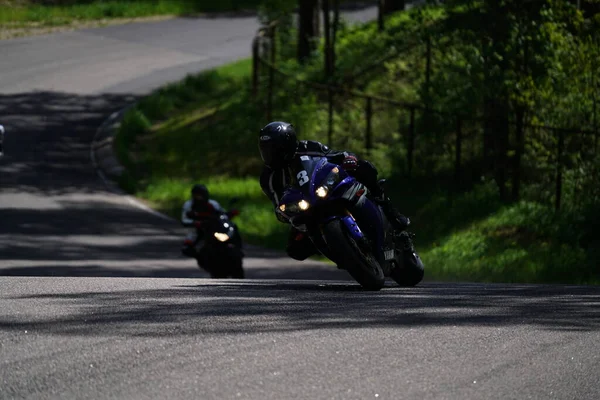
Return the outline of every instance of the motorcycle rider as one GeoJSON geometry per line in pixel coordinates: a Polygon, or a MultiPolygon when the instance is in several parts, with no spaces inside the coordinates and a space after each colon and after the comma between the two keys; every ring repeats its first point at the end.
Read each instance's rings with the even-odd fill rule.
{"type": "Polygon", "coordinates": [[[181,222],[184,227],[194,228],[185,238],[182,249],[182,254],[191,257],[196,257],[197,253],[196,249],[199,243],[203,238],[202,224],[206,219],[222,213],[227,213],[217,201],[209,198],[209,192],[206,186],[202,184],[195,184],[191,190],[191,199],[187,200],[182,207],[181,222]]]}
{"type": "MultiPolygon", "coordinates": [[[[287,219],[280,213],[279,202],[284,191],[291,182],[290,166],[295,159],[304,156],[326,157],[332,163],[339,165],[347,172],[360,182],[366,186],[372,200],[381,207],[386,216],[403,241],[406,249],[413,249],[411,235],[406,231],[411,221],[395,209],[390,200],[384,193],[378,181],[378,171],[370,161],[358,159],[354,153],[343,151],[336,151],[317,141],[298,140],[295,130],[292,124],[280,121],[275,121],[268,124],[259,131],[259,149],[264,164],[260,179],[261,188],[274,205],[277,218],[282,222],[287,223],[287,219]]],[[[316,250],[309,237],[292,226],[286,250],[290,257],[297,260],[303,260],[315,254],[316,250]]]]}

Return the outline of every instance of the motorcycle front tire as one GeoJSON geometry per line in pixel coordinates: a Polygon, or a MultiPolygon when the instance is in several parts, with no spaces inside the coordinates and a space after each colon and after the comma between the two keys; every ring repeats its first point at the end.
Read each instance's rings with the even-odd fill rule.
{"type": "Polygon", "coordinates": [[[371,291],[378,291],[385,285],[385,277],[382,269],[375,257],[370,252],[364,252],[356,241],[352,238],[341,220],[336,219],[329,222],[323,226],[322,231],[330,252],[335,259],[332,260],[349,272],[349,274],[365,289],[371,291]]]}

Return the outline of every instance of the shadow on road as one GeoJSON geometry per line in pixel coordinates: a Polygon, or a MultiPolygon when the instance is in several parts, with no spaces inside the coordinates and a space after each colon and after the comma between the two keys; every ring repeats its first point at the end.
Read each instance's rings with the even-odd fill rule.
{"type": "MultiPolygon", "coordinates": [[[[109,115],[136,100],[137,96],[108,94],[96,95],[80,95],[56,92],[41,91],[14,95],[0,95],[0,121],[6,128],[5,156],[0,159],[0,276],[171,277],[207,277],[205,273],[197,268],[194,261],[180,256],[181,240],[187,232],[176,223],[165,221],[131,206],[121,197],[112,195],[98,177],[90,158],[90,145],[97,129],[109,115]]],[[[344,279],[334,266],[329,270],[315,262],[291,263],[289,268],[273,268],[283,253],[253,248],[247,249],[247,256],[256,259],[250,263],[249,277],[298,279],[317,278],[344,279]]]]}
{"type": "Polygon", "coordinates": [[[484,326],[489,327],[534,326],[555,330],[582,331],[597,331],[600,327],[600,288],[520,285],[509,286],[460,284],[454,285],[430,284],[408,289],[386,288],[377,293],[362,292],[357,285],[336,283],[247,281],[154,289],[85,293],[44,294],[3,298],[9,301],[43,300],[46,305],[59,308],[66,307],[73,312],[68,316],[31,321],[0,319],[0,330],[27,330],[46,334],[127,336],[132,335],[155,337],[206,334],[244,334],[258,332],[278,332],[362,327],[406,328],[428,326],[484,326]]]}
{"type": "MultiPolygon", "coordinates": [[[[46,196],[70,194],[95,193],[104,189],[91,165],[89,146],[98,127],[110,114],[135,101],[136,97],[132,95],[105,94],[97,95],[80,95],[58,92],[39,91],[12,95],[0,95],[0,122],[6,127],[5,155],[0,161],[0,194],[24,194],[46,196]]],[[[21,207],[28,204],[8,204],[0,199],[0,207],[6,209],[7,205],[21,207]]]]}

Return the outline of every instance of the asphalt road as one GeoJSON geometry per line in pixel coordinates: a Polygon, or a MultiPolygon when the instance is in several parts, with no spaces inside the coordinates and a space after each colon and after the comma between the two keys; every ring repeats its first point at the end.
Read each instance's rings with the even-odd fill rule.
{"type": "MultiPolygon", "coordinates": [[[[456,399],[600,399],[598,338],[600,289],[595,287],[443,284],[426,283],[410,290],[391,286],[377,293],[363,293],[344,273],[317,262],[296,263],[276,253],[251,248],[246,263],[249,279],[244,281],[211,281],[187,259],[178,256],[182,231],[172,224],[143,211],[108,190],[92,168],[88,151],[95,130],[108,115],[155,87],[189,73],[248,56],[251,37],[257,27],[254,17],[222,19],[183,19],[65,33],[0,42],[0,121],[7,129],[5,156],[0,159],[0,398],[181,398],[456,399]]],[[[354,19],[372,18],[373,9],[356,13],[354,19]]]]}

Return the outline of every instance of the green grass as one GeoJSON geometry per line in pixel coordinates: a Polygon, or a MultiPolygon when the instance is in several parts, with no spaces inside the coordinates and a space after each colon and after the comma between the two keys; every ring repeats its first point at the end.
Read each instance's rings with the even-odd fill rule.
{"type": "Polygon", "coordinates": [[[278,248],[285,245],[287,226],[275,220],[269,201],[262,192],[257,177],[261,166],[255,140],[260,121],[260,109],[251,104],[249,89],[250,60],[244,60],[194,76],[190,76],[181,82],[164,87],[143,100],[126,114],[115,140],[115,148],[117,155],[127,170],[120,183],[127,190],[149,201],[155,208],[178,218],[183,203],[189,196],[189,189],[194,182],[204,182],[209,188],[212,196],[224,206],[228,205],[232,198],[238,197],[241,201],[235,206],[243,211],[237,222],[247,242],[278,248]]]}
{"type": "Polygon", "coordinates": [[[116,18],[131,18],[161,15],[185,15],[206,12],[218,12],[248,10],[255,10],[258,6],[261,0],[222,0],[218,1],[210,0],[191,1],[181,0],[114,0],[102,1],[98,0],[85,2],[62,2],[56,5],[38,1],[14,1],[2,0],[0,4],[0,26],[16,26],[31,23],[35,23],[46,26],[52,26],[69,24],[73,21],[86,21],[116,18]]]}
{"type": "MultiPolygon", "coordinates": [[[[211,197],[218,201],[224,207],[229,208],[230,202],[234,197],[240,198],[234,207],[242,211],[236,220],[246,242],[273,248],[283,248],[286,244],[288,227],[275,219],[270,203],[263,193],[256,178],[210,178],[201,180],[210,189],[211,197]]],[[[153,181],[136,195],[150,201],[157,209],[179,219],[183,202],[189,199],[189,193],[193,180],[189,179],[162,179],[153,181]]]]}
{"type": "Polygon", "coordinates": [[[485,219],[473,222],[462,229],[443,237],[424,251],[421,256],[432,267],[429,272],[430,276],[442,280],[454,280],[488,282],[528,282],[575,283],[596,283],[600,282],[597,272],[587,262],[586,252],[576,243],[565,242],[553,232],[553,222],[543,217],[553,215],[552,210],[535,203],[523,202],[509,207],[504,207],[485,219]]]}
{"type": "MultiPolygon", "coordinates": [[[[242,201],[236,206],[242,210],[238,223],[247,242],[282,249],[286,241],[287,226],[276,220],[269,202],[261,191],[257,178],[261,166],[256,145],[256,132],[266,122],[263,107],[264,98],[253,99],[250,93],[250,61],[244,60],[190,77],[177,84],[167,86],[141,101],[126,117],[116,139],[116,151],[129,172],[121,182],[125,188],[150,202],[155,207],[174,216],[179,216],[181,205],[189,196],[189,189],[194,182],[203,182],[207,184],[214,198],[226,206],[234,196],[242,201]]],[[[600,259],[593,243],[600,244],[600,238],[589,222],[595,217],[600,223],[599,213],[579,218],[579,212],[567,210],[557,216],[551,208],[530,202],[506,205],[499,202],[496,186],[491,182],[479,184],[467,192],[448,196],[449,179],[403,179],[391,177],[389,192],[399,209],[410,216],[417,236],[417,248],[425,261],[427,279],[460,281],[600,283],[596,259],[600,259]]],[[[287,87],[285,83],[275,95],[276,111],[273,118],[296,121],[304,137],[324,139],[324,106],[317,98],[287,87]]],[[[352,114],[335,116],[350,119],[352,114]]]]}
{"type": "Polygon", "coordinates": [[[168,86],[142,101],[125,119],[121,134],[117,141],[117,151],[128,166],[135,167],[133,173],[143,179],[186,177],[205,178],[215,176],[256,176],[261,163],[256,153],[255,133],[259,127],[259,109],[250,100],[248,73],[250,66],[249,60],[244,60],[223,68],[188,77],[180,83],[168,86]],[[158,122],[149,130],[147,120],[158,122]]]}

